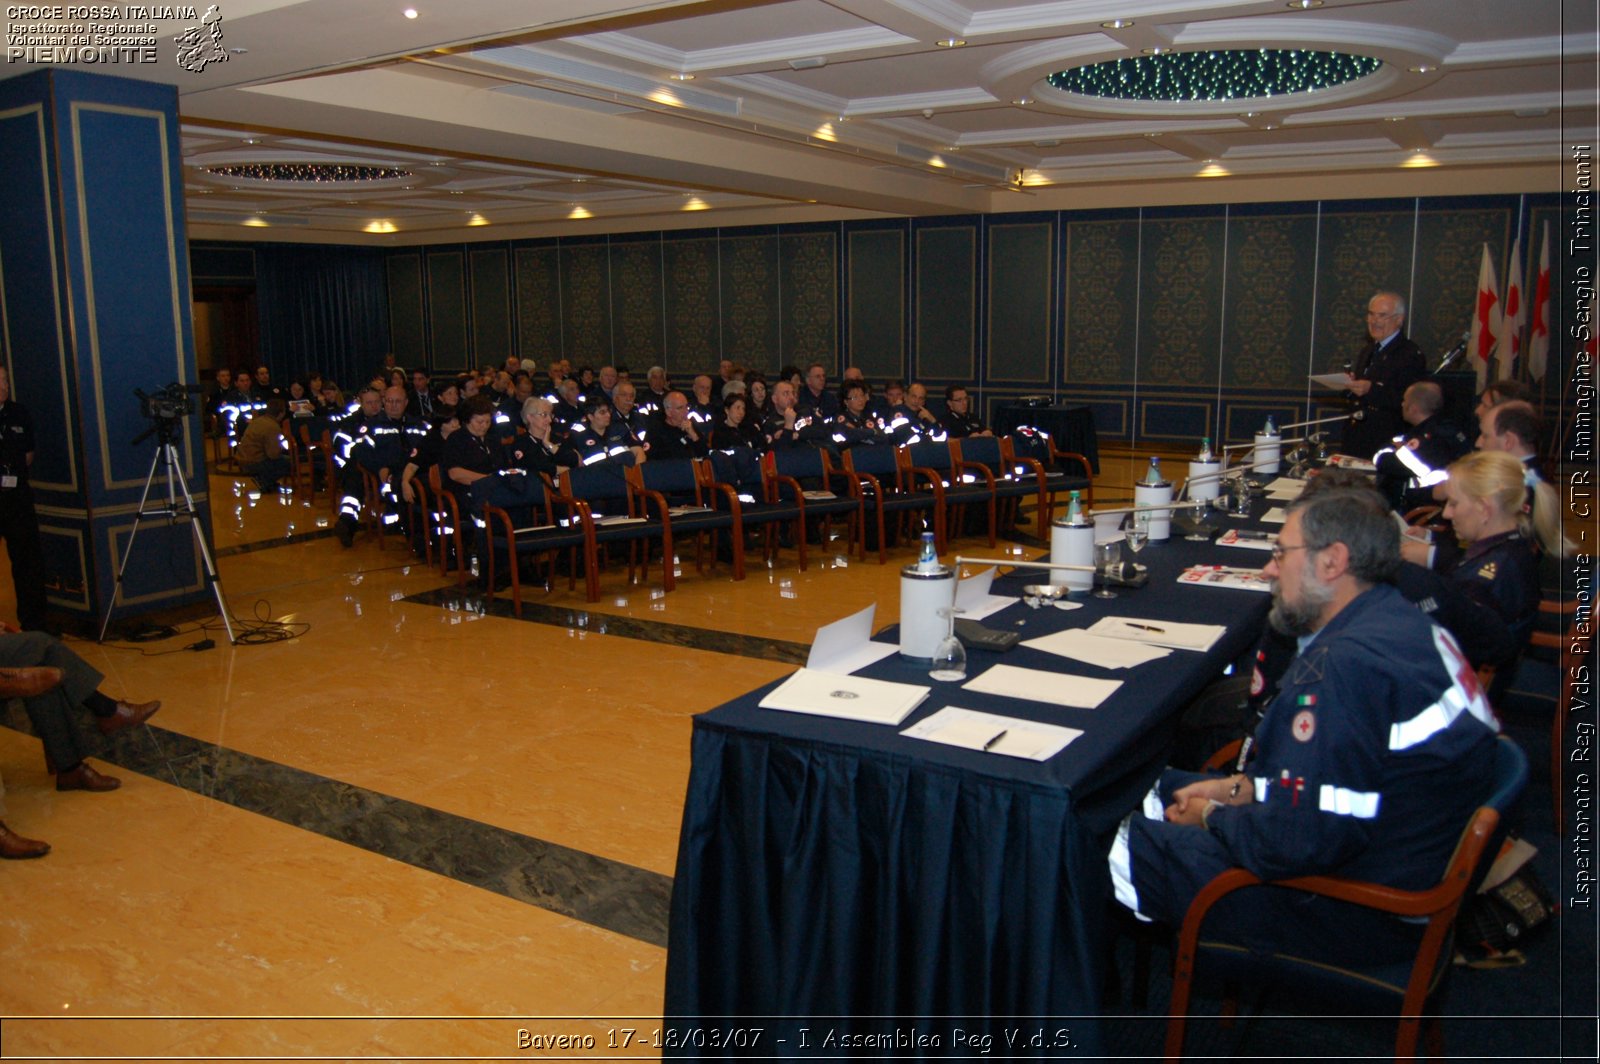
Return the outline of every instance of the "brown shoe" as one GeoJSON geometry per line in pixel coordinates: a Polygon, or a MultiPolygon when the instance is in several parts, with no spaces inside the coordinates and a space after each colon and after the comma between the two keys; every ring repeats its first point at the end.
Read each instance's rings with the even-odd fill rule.
{"type": "Polygon", "coordinates": [[[0,698],[26,698],[36,696],[52,689],[61,683],[63,676],[62,670],[56,667],[37,666],[33,667],[0,668],[0,698]]]}
{"type": "Polygon", "coordinates": [[[57,791],[84,790],[94,792],[103,792],[117,789],[122,784],[119,779],[98,773],[84,761],[70,771],[57,773],[56,786],[57,791]]]}
{"type": "Polygon", "coordinates": [[[25,859],[41,857],[50,852],[50,845],[42,841],[25,838],[11,831],[4,823],[0,821],[0,859],[25,859]]]}
{"type": "Polygon", "coordinates": [[[161,702],[157,700],[141,704],[134,704],[118,701],[114,715],[96,718],[99,729],[103,734],[107,735],[142,724],[151,716],[161,708],[161,702]]]}

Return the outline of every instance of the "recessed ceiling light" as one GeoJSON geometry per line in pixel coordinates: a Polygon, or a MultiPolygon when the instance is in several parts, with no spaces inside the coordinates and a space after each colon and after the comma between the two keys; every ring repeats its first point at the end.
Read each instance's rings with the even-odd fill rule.
{"type": "Polygon", "coordinates": [[[1248,111],[1240,114],[1239,117],[1243,119],[1252,119],[1260,116],[1260,112],[1256,111],[1248,111]]]}
{"type": "Polygon", "coordinates": [[[1030,98],[1022,97],[1011,100],[1012,104],[1018,106],[1027,106],[1032,102],[1030,98]]]}
{"type": "Polygon", "coordinates": [[[414,8],[406,8],[403,12],[404,17],[411,20],[416,20],[419,16],[419,12],[414,8]]]}
{"type": "Polygon", "coordinates": [[[952,38],[937,40],[935,43],[937,47],[946,48],[952,48],[964,46],[968,43],[964,39],[952,38]]]}
{"type": "Polygon", "coordinates": [[[696,75],[686,72],[679,72],[669,75],[670,79],[682,82],[690,81],[694,80],[696,75]]]}
{"type": "Polygon", "coordinates": [[[1401,163],[1402,168],[1427,168],[1439,166],[1438,161],[1429,154],[1426,149],[1418,148],[1401,163]]]}
{"type": "Polygon", "coordinates": [[[847,122],[851,120],[849,115],[841,114],[837,116],[837,122],[847,122]]]}
{"type": "Polygon", "coordinates": [[[243,143],[247,145],[256,145],[260,143],[259,139],[247,137],[243,139],[243,143]]]}
{"type": "Polygon", "coordinates": [[[490,224],[489,220],[481,214],[474,212],[469,212],[469,218],[467,224],[470,226],[482,226],[490,224]]]}
{"type": "Polygon", "coordinates": [[[1424,74],[1434,72],[1437,68],[1430,65],[1422,64],[1424,65],[1413,66],[1408,68],[1411,73],[1424,74]]]}
{"type": "Polygon", "coordinates": [[[449,190],[449,194],[454,195],[464,195],[466,191],[462,190],[449,190]]]}
{"type": "Polygon", "coordinates": [[[1100,23],[1101,28],[1114,29],[1118,29],[1130,27],[1136,24],[1133,20],[1119,18],[1100,23]]]}
{"type": "Polygon", "coordinates": [[[1290,0],[1286,5],[1289,9],[1296,10],[1310,10],[1323,6],[1324,0],[1290,0]]]}
{"type": "Polygon", "coordinates": [[[1212,160],[1207,160],[1206,163],[1196,176],[1203,178],[1229,176],[1229,171],[1212,160]]]}
{"type": "Polygon", "coordinates": [[[1402,122],[1406,120],[1405,116],[1389,116],[1384,119],[1385,122],[1402,122]]]}
{"type": "Polygon", "coordinates": [[[269,227],[269,222],[258,216],[253,216],[243,220],[241,224],[246,226],[255,227],[269,227]]]}
{"type": "Polygon", "coordinates": [[[227,49],[228,52],[233,55],[243,55],[248,54],[249,49],[241,47],[232,47],[227,49]]]}
{"type": "Polygon", "coordinates": [[[1169,53],[1173,49],[1165,46],[1155,46],[1142,49],[1142,54],[1149,55],[1161,55],[1169,53]]]}

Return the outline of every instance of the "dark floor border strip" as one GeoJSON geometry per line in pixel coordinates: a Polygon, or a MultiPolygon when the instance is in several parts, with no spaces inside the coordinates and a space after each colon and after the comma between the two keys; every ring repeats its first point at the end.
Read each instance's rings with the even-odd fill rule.
{"type": "Polygon", "coordinates": [[[632,618],[574,608],[530,602],[524,599],[521,618],[516,617],[510,599],[490,596],[481,591],[446,587],[407,596],[403,601],[453,610],[472,612],[556,627],[789,664],[805,664],[810,650],[809,644],[632,618]]]}
{"type": "Polygon", "coordinates": [[[263,551],[315,540],[331,538],[336,534],[334,527],[299,533],[293,533],[270,540],[252,542],[214,549],[214,557],[220,558],[263,551]]]}
{"type": "MultiPolygon", "coordinates": [[[[117,735],[96,757],[123,768],[238,808],[622,935],[664,949],[672,881],[670,877],[193,738],[150,725],[117,735]]],[[[20,701],[6,702],[0,721],[23,734],[34,734],[20,701]]]]}

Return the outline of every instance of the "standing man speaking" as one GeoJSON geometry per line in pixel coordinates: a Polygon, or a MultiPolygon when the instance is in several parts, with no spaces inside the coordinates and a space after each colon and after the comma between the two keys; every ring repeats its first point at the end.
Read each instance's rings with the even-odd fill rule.
{"type": "Polygon", "coordinates": [[[1406,428],[1401,411],[1405,390],[1427,374],[1422,350],[1402,332],[1406,316],[1406,305],[1403,297],[1393,291],[1380,291],[1370,299],[1366,316],[1367,331],[1371,340],[1347,371],[1349,378],[1346,395],[1353,405],[1340,448],[1343,453],[1368,460],[1406,428]]]}
{"type": "Polygon", "coordinates": [[[46,600],[43,560],[37,516],[29,482],[29,468],[34,458],[35,438],[31,416],[22,405],[12,400],[8,369],[0,366],[0,537],[5,540],[16,594],[18,623],[23,630],[45,630],[46,600]]]}

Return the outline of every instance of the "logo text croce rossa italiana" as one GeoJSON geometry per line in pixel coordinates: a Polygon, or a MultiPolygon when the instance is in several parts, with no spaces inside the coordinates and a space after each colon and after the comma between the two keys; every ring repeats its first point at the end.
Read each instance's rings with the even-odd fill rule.
{"type": "Polygon", "coordinates": [[[7,5],[6,62],[11,63],[112,66],[161,63],[168,32],[160,23],[190,23],[169,40],[177,47],[173,59],[182,69],[199,74],[211,63],[226,62],[230,55],[222,43],[222,17],[218,5],[210,5],[202,13],[197,6],[152,4],[11,4],[7,5]]]}

